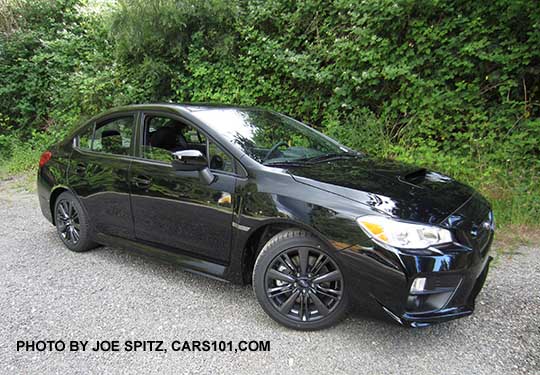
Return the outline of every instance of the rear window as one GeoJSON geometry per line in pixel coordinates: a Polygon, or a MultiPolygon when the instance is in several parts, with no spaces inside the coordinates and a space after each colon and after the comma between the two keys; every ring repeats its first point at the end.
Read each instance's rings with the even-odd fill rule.
{"type": "Polygon", "coordinates": [[[88,127],[79,134],[77,140],[78,149],[106,153],[121,155],[129,155],[133,134],[134,120],[133,116],[119,117],[97,124],[88,127]]]}
{"type": "Polygon", "coordinates": [[[89,127],[78,136],[78,147],[83,150],[91,150],[92,146],[92,142],[94,127],[94,125],[93,125],[89,127]]]}
{"type": "Polygon", "coordinates": [[[133,116],[116,118],[105,123],[97,125],[94,134],[92,145],[92,151],[102,152],[120,155],[128,155],[130,149],[133,130],[133,116]]]}

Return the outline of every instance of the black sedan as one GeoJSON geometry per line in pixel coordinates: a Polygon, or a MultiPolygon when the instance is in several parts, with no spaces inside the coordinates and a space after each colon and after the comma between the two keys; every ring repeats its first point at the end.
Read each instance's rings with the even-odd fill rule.
{"type": "Polygon", "coordinates": [[[63,141],[42,154],[38,176],[38,194],[42,212],[56,227],[60,238],[70,250],[79,252],[88,250],[100,244],[125,248],[156,256],[193,272],[237,283],[252,283],[257,299],[268,315],[285,326],[303,330],[321,329],[337,322],[352,303],[374,308],[403,325],[422,326],[471,314],[488,270],[494,222],[489,204],[474,190],[444,175],[424,169],[387,160],[378,160],[352,150],[290,117],[265,109],[202,104],[156,104],[121,107],[99,115],[88,121],[63,141]]]}

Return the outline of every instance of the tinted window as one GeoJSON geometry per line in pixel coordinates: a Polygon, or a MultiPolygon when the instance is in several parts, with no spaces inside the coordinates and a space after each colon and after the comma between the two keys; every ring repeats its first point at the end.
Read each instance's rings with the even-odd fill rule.
{"type": "Polygon", "coordinates": [[[87,150],[91,150],[92,143],[92,139],[94,128],[93,124],[85,130],[79,135],[78,142],[78,146],[80,149],[87,150]]]}
{"type": "Polygon", "coordinates": [[[133,117],[126,117],[116,118],[105,123],[99,124],[97,125],[92,146],[92,150],[95,151],[121,155],[129,155],[133,130],[133,117]]]}
{"type": "Polygon", "coordinates": [[[241,150],[252,158],[263,163],[272,163],[315,158],[323,155],[344,154],[352,152],[336,142],[330,140],[307,126],[286,116],[273,112],[255,109],[231,109],[213,109],[196,111],[192,113],[201,120],[218,131],[235,147],[241,150]]]}
{"type": "Polygon", "coordinates": [[[196,129],[190,126],[186,126],[183,130],[183,135],[187,142],[191,145],[197,145],[201,146],[205,144],[206,142],[206,137],[202,134],[196,129]]]}
{"type": "Polygon", "coordinates": [[[218,170],[227,172],[232,173],[234,172],[233,162],[231,157],[227,154],[219,147],[211,141],[209,141],[209,160],[210,168],[214,170],[218,170]]]}
{"type": "Polygon", "coordinates": [[[153,116],[147,118],[145,122],[144,139],[142,147],[143,157],[154,160],[169,162],[173,160],[173,153],[179,151],[190,149],[196,149],[200,151],[204,154],[206,153],[206,138],[194,128],[177,120],[166,117],[153,116]]]}
{"type": "Polygon", "coordinates": [[[144,141],[142,146],[143,156],[148,159],[169,162],[173,160],[173,153],[179,151],[191,149],[198,150],[209,158],[209,167],[214,170],[219,170],[231,173],[234,171],[233,162],[232,158],[213,142],[209,141],[209,148],[207,154],[207,140],[206,136],[194,127],[177,120],[166,117],[156,116],[147,117],[145,122],[144,141]]]}

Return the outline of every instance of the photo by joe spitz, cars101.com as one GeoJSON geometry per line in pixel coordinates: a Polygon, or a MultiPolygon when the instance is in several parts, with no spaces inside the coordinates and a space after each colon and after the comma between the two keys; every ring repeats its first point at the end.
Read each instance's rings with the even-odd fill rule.
{"type": "Polygon", "coordinates": [[[488,254],[494,234],[494,219],[488,202],[471,188],[439,173],[393,161],[376,159],[348,148],[300,122],[274,111],[257,108],[207,104],[147,104],[117,108],[92,118],[65,139],[41,155],[38,174],[38,192],[41,209],[45,217],[56,226],[60,238],[71,251],[80,252],[102,245],[125,248],[156,256],[193,272],[236,283],[252,284],[257,300],[271,318],[288,327],[301,330],[321,329],[336,323],[352,305],[369,307],[405,326],[419,327],[472,314],[476,297],[484,283],[491,258],[488,254]]]}

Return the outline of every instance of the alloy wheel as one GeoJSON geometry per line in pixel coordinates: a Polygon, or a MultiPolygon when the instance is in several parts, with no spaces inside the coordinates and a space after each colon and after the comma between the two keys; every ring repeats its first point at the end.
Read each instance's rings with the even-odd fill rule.
{"type": "Polygon", "coordinates": [[[280,314],[296,321],[309,322],[319,320],[331,314],[338,305],[343,295],[343,276],[337,264],[326,254],[320,250],[308,247],[299,247],[286,250],[275,257],[266,271],[265,282],[266,293],[274,307],[280,314]]]}
{"type": "Polygon", "coordinates": [[[78,243],[80,238],[80,223],[79,214],[73,203],[68,200],[62,200],[57,203],[56,216],[57,224],[59,232],[64,241],[68,242],[74,245],[78,243]]]}

